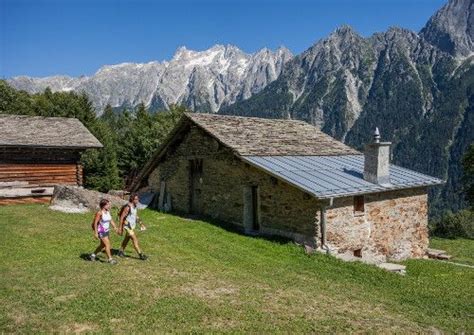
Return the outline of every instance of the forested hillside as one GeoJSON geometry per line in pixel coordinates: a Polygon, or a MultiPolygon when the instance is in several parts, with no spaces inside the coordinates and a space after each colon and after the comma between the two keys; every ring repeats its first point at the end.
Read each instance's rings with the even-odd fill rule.
{"type": "Polygon", "coordinates": [[[384,140],[392,141],[393,163],[445,179],[446,185],[431,190],[431,214],[437,214],[446,209],[456,210],[467,206],[461,191],[461,158],[470,143],[474,142],[474,28],[474,7],[471,0],[452,0],[433,16],[419,34],[400,28],[390,28],[387,32],[375,34],[368,38],[362,37],[349,26],[342,27],[287,63],[278,79],[269,85],[261,92],[248,99],[221,109],[222,114],[301,119],[321,127],[323,131],[360,150],[370,139],[375,127],[379,127],[384,140]]]}
{"type": "Polygon", "coordinates": [[[166,136],[184,111],[184,108],[172,106],[168,113],[151,113],[141,104],[132,111],[125,110],[118,113],[113,112],[110,106],[106,107],[101,117],[97,116],[90,100],[85,94],[80,95],[73,92],[52,92],[47,88],[43,93],[31,94],[13,89],[4,81],[0,81],[0,113],[46,116],[71,117],[78,118],[99,140],[104,145],[103,149],[87,150],[82,157],[84,168],[85,186],[91,188],[106,192],[112,189],[122,189],[129,179],[133,177],[149,158],[166,136]]]}

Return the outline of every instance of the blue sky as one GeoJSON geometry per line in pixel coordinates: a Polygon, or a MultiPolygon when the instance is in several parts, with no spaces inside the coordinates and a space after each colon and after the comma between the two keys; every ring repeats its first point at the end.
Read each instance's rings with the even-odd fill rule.
{"type": "Polygon", "coordinates": [[[78,75],[92,75],[101,65],[125,62],[143,62],[170,59],[178,47],[184,45],[189,49],[204,50],[215,44],[233,44],[247,52],[253,52],[263,47],[276,48],[283,45],[295,53],[300,53],[341,25],[350,24],[362,35],[368,36],[375,32],[384,31],[392,25],[419,31],[431,15],[444,4],[446,0],[324,0],[317,1],[291,0],[191,1],[97,0],[93,1],[59,0],[0,0],[0,77],[6,78],[18,75],[43,76],[58,74],[78,75]]]}

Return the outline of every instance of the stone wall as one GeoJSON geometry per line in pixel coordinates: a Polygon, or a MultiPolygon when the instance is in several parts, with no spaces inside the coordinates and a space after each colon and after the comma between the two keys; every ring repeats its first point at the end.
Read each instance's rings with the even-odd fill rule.
{"type": "Polygon", "coordinates": [[[425,188],[410,189],[365,195],[365,211],[361,213],[354,213],[353,197],[347,197],[335,199],[332,207],[326,210],[327,224],[327,244],[333,249],[340,253],[352,253],[360,248],[363,259],[384,260],[385,256],[390,259],[399,260],[414,257],[423,257],[428,246],[428,232],[427,193],[425,188]]]}
{"type": "Polygon", "coordinates": [[[279,235],[291,238],[299,242],[315,246],[318,226],[318,221],[315,216],[318,203],[316,199],[293,187],[272,177],[245,163],[234,155],[230,150],[220,144],[197,127],[192,127],[180,144],[168,152],[166,157],[151,174],[148,180],[148,191],[159,192],[161,180],[166,181],[166,191],[171,194],[172,206],[174,210],[187,213],[190,211],[190,159],[203,158],[203,166],[200,199],[202,214],[216,219],[235,224],[248,231],[250,227],[244,225],[244,198],[249,187],[253,185],[258,186],[259,201],[259,212],[260,233],[279,235]]]}
{"type": "MultiPolygon", "coordinates": [[[[318,246],[321,237],[319,230],[321,207],[328,201],[320,201],[298,189],[274,178],[263,172],[245,163],[230,150],[222,145],[199,128],[192,126],[180,142],[170,148],[156,169],[150,174],[146,191],[159,192],[161,181],[166,181],[166,193],[171,194],[172,208],[177,212],[190,213],[190,160],[198,158],[203,160],[202,176],[199,182],[201,213],[206,216],[234,224],[247,231],[251,230],[246,221],[247,208],[245,204],[250,185],[258,185],[259,205],[258,215],[261,233],[284,236],[314,247],[318,246]]],[[[359,248],[364,260],[384,261],[386,257],[393,259],[400,259],[423,256],[428,243],[427,216],[427,200],[426,189],[417,188],[382,193],[365,196],[365,213],[354,213],[353,197],[347,197],[334,199],[333,206],[326,209],[327,229],[327,244],[333,250],[339,253],[352,253],[359,248]]]]}

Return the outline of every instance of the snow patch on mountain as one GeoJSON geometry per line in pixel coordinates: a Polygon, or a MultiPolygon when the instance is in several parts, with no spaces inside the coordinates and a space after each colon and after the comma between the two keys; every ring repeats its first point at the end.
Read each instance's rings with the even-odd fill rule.
{"type": "Polygon", "coordinates": [[[125,63],[103,66],[94,75],[77,77],[59,76],[37,78],[22,76],[6,80],[14,87],[33,93],[41,92],[48,87],[53,91],[67,91],[84,92],[92,101],[99,115],[107,104],[117,108],[124,107],[130,108],[142,103],[155,110],[168,108],[173,104],[180,104],[197,111],[216,112],[220,108],[249,97],[260,91],[277,78],[286,62],[292,58],[291,52],[285,48],[280,48],[274,51],[265,48],[253,54],[249,54],[232,45],[216,45],[207,50],[201,51],[190,50],[180,46],[170,61],[141,63],[125,63]]]}

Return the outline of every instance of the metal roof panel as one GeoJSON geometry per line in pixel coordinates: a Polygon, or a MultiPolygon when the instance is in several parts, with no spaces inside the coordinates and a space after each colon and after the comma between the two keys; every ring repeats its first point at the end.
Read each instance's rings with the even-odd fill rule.
{"type": "Polygon", "coordinates": [[[382,185],[371,183],[363,179],[364,161],[364,155],[342,155],[340,156],[240,156],[244,161],[309,193],[319,198],[326,198],[371,193],[405,188],[426,186],[442,184],[443,180],[391,164],[390,168],[390,185],[382,185]]]}

